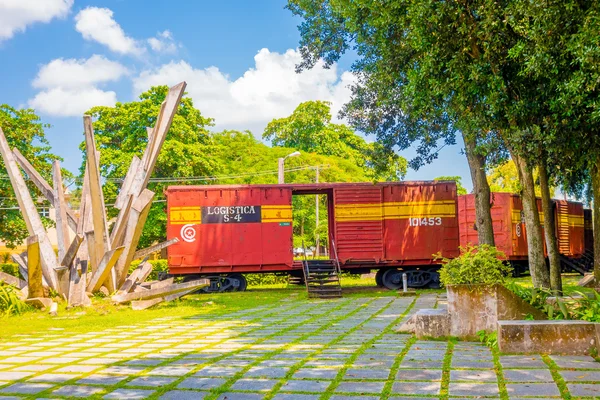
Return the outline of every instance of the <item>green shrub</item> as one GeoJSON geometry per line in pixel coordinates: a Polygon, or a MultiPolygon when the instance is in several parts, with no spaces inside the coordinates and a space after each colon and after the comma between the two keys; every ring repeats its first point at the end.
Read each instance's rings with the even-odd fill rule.
{"type": "Polygon", "coordinates": [[[20,274],[19,269],[17,264],[13,263],[0,263],[0,271],[1,271],[16,277],[20,277],[20,274]]]}
{"type": "Polygon", "coordinates": [[[504,283],[506,277],[513,269],[503,261],[506,257],[503,253],[492,246],[486,245],[479,246],[472,246],[460,247],[460,257],[453,259],[441,258],[443,266],[440,270],[440,280],[443,285],[476,284],[500,284],[504,283]]]}
{"type": "MultiPolygon", "coordinates": [[[[163,272],[168,273],[168,261],[164,259],[160,259],[156,260],[147,260],[153,267],[152,271],[147,280],[157,280],[159,273],[163,272]]],[[[137,268],[141,262],[141,260],[134,260],[131,264],[129,269],[129,273],[133,272],[137,268]]]]}
{"type": "Polygon", "coordinates": [[[0,281],[0,314],[4,316],[16,315],[20,314],[29,308],[23,301],[21,301],[17,294],[17,289],[0,281]]]}
{"type": "Polygon", "coordinates": [[[285,284],[288,282],[288,278],[287,274],[283,275],[280,275],[272,273],[263,273],[259,274],[244,274],[245,279],[246,278],[248,286],[274,285],[277,284],[285,284]]]}
{"type": "Polygon", "coordinates": [[[480,342],[491,348],[496,348],[497,350],[498,344],[497,331],[492,332],[488,334],[485,330],[481,330],[477,332],[476,333],[479,338],[480,342]]]}

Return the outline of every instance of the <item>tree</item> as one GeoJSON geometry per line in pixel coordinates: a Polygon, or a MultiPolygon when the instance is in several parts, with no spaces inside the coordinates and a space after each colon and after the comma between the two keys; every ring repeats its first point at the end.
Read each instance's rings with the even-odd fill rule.
{"type": "Polygon", "coordinates": [[[462,182],[462,177],[458,176],[440,176],[433,179],[436,181],[452,181],[456,182],[457,190],[458,195],[464,195],[468,193],[467,189],[463,187],[462,182]]]}
{"type": "MultiPolygon", "coordinates": [[[[168,86],[157,86],[141,94],[138,101],[126,103],[118,103],[113,107],[100,106],[91,108],[86,114],[93,116],[96,143],[101,153],[100,168],[102,177],[106,179],[103,189],[107,206],[111,205],[116,198],[122,180],[125,176],[133,156],[142,157],[148,138],[146,127],[154,126],[162,102],[165,98],[168,91],[168,86]]],[[[190,183],[189,177],[212,175],[218,173],[221,167],[211,156],[213,145],[207,128],[212,126],[212,119],[204,117],[198,109],[194,108],[191,98],[184,97],[175,116],[154,170],[153,179],[169,177],[181,178],[180,184],[190,183]]],[[[148,188],[156,193],[139,245],[145,247],[157,241],[164,240],[166,229],[166,204],[164,200],[163,191],[169,183],[151,181],[148,188]]],[[[109,215],[115,214],[116,210],[109,208],[109,215]]],[[[85,142],[79,146],[85,153],[85,142]]],[[[84,171],[85,166],[83,162],[80,172],[84,171]]]]}
{"type": "Polygon", "coordinates": [[[541,149],[541,138],[533,128],[540,128],[548,110],[539,81],[523,76],[523,65],[512,57],[523,38],[508,16],[515,2],[482,0],[465,2],[354,2],[347,0],[289,0],[288,7],[305,20],[300,26],[303,61],[299,68],[311,67],[322,60],[327,66],[337,61],[344,52],[353,47],[360,59],[352,66],[359,80],[353,88],[353,98],[344,110],[356,128],[376,134],[383,143],[404,148],[417,140],[420,159],[428,161],[435,157],[438,139],[450,143],[456,129],[462,133],[474,187],[479,243],[494,243],[490,210],[490,191],[485,175],[485,167],[490,159],[498,160],[506,156],[507,150],[516,163],[521,183],[525,220],[527,228],[530,269],[535,287],[549,287],[550,281],[543,254],[541,230],[533,186],[532,173],[541,149]]]}
{"type": "MultiPolygon", "coordinates": [[[[16,109],[3,103],[0,107],[0,125],[11,148],[17,148],[42,176],[48,182],[52,183],[52,161],[62,159],[51,153],[49,144],[45,136],[44,129],[51,126],[42,122],[33,109],[16,109]]],[[[29,235],[24,221],[19,210],[14,191],[8,178],[3,161],[0,158],[0,173],[3,177],[0,181],[0,228],[0,238],[10,249],[22,244],[29,235]]],[[[37,199],[40,206],[49,207],[49,203],[41,198],[41,192],[28,180],[28,185],[34,201],[37,199]]],[[[43,217],[42,222],[47,226],[51,226],[53,221],[43,217]]],[[[63,178],[72,176],[67,171],[63,170],[63,178]]]]}
{"type": "Polygon", "coordinates": [[[331,122],[331,103],[323,101],[307,101],[299,105],[290,116],[273,120],[266,127],[263,134],[263,138],[272,141],[273,146],[279,146],[326,155],[330,155],[347,158],[351,160],[366,171],[371,180],[383,180],[396,181],[403,178],[407,169],[407,161],[393,152],[387,150],[378,143],[368,143],[345,124],[335,124],[331,122]]]}
{"type": "Polygon", "coordinates": [[[358,81],[352,88],[353,96],[342,112],[356,129],[376,136],[378,141],[386,150],[416,147],[417,155],[409,164],[416,169],[435,160],[441,147],[455,144],[457,131],[462,134],[473,182],[475,196],[479,242],[494,245],[494,239],[490,208],[490,192],[485,176],[486,159],[500,152],[492,144],[500,144],[490,128],[481,122],[487,108],[483,101],[489,92],[498,88],[498,84],[486,73],[490,68],[478,61],[482,52],[471,38],[486,35],[497,29],[489,22],[474,27],[460,3],[448,2],[363,2],[319,0],[289,0],[287,8],[304,20],[300,26],[302,62],[297,69],[311,68],[318,63],[332,64],[351,48],[359,55],[352,67],[358,81]]]}

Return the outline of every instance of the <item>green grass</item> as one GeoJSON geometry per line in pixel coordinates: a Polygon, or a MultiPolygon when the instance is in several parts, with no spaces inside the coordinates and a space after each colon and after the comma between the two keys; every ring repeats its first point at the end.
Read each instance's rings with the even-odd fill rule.
{"type": "MultiPolygon", "coordinates": [[[[589,288],[584,288],[577,285],[577,284],[582,277],[580,274],[570,273],[562,274],[562,282],[564,294],[567,295],[577,291],[584,292],[593,292],[593,289],[589,288]]],[[[513,282],[518,284],[524,287],[533,287],[531,278],[528,274],[527,276],[516,278],[509,277],[506,282],[513,282]]]]}
{"type": "MultiPolygon", "coordinates": [[[[234,314],[236,311],[270,304],[274,302],[287,299],[293,301],[307,299],[305,286],[282,284],[251,286],[244,292],[188,295],[177,301],[162,303],[144,311],[133,311],[129,305],[114,305],[109,298],[92,297],[92,306],[88,308],[78,308],[67,309],[64,301],[59,302],[58,317],[52,317],[46,312],[31,310],[20,315],[5,318],[6,323],[0,333],[0,341],[17,334],[29,334],[44,333],[51,329],[65,330],[74,333],[84,333],[128,324],[145,322],[159,317],[170,316],[183,318],[198,315],[220,315],[225,313],[234,314]]],[[[402,294],[383,288],[377,288],[373,278],[357,278],[343,277],[344,298],[377,297],[394,297],[402,294]]]]}

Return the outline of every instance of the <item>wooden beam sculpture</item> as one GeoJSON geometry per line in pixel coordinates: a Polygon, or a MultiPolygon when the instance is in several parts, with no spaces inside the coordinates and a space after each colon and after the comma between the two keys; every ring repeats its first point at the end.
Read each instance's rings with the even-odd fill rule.
{"type": "MultiPolygon", "coordinates": [[[[172,280],[155,284],[145,283],[153,267],[145,261],[128,277],[129,267],[133,259],[142,258],[179,241],[172,239],[138,251],[137,246],[155,194],[147,188],[161,149],[183,96],[186,85],[184,81],[169,90],[161,106],[154,128],[147,128],[148,144],[141,158],[133,157],[115,203],[119,213],[110,231],[108,227],[107,213],[103,195],[100,171],[100,155],[96,146],[92,118],[86,114],[83,118],[86,153],[86,163],[79,216],[74,213],[66,202],[59,161],[54,161],[52,187],[16,148],[11,150],[0,128],[0,150],[30,236],[27,254],[15,257],[21,272],[28,281],[30,296],[43,298],[45,284],[66,298],[69,306],[91,304],[85,290],[97,292],[104,286],[111,294],[120,289],[113,298],[118,302],[134,299],[143,300],[157,298],[161,301],[167,301],[181,296],[208,284],[208,281],[173,284],[172,280]],[[55,254],[17,163],[56,210],[56,227],[58,242],[58,260],[55,254]]],[[[23,281],[0,276],[17,284],[23,287],[23,281]]]]}
{"type": "Polygon", "coordinates": [[[0,151],[18,203],[30,235],[37,235],[39,240],[42,268],[43,274],[51,288],[58,291],[59,289],[58,281],[55,269],[57,266],[57,259],[40,217],[21,173],[17,165],[4,133],[0,127],[0,151]]]}

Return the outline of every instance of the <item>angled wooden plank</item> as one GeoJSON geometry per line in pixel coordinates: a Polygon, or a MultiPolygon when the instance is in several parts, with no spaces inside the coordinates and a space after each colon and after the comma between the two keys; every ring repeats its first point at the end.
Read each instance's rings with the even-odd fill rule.
{"type": "Polygon", "coordinates": [[[125,248],[126,247],[122,246],[117,248],[107,251],[101,261],[97,269],[93,274],[91,279],[87,286],[87,290],[91,292],[95,292],[99,290],[103,286],[104,282],[108,279],[110,272],[125,248]]]}
{"type": "Polygon", "coordinates": [[[27,282],[19,278],[4,272],[0,271],[0,281],[2,281],[7,284],[19,288],[17,289],[21,289],[27,286],[27,282]]]}
{"type": "Polygon", "coordinates": [[[14,262],[18,265],[19,271],[24,280],[27,281],[28,279],[28,274],[27,263],[23,258],[21,255],[16,254],[12,254],[11,257],[14,262]]]}
{"type": "Polygon", "coordinates": [[[44,297],[44,293],[42,281],[42,268],[39,243],[36,235],[27,238],[28,266],[27,264],[28,274],[28,282],[29,298],[35,298],[44,297]]]}
{"type": "Polygon", "coordinates": [[[172,301],[179,298],[191,293],[196,292],[194,291],[198,290],[197,288],[193,288],[186,291],[181,292],[165,296],[164,298],[163,298],[165,302],[172,301]]]}
{"type": "Polygon", "coordinates": [[[95,232],[93,230],[85,232],[85,240],[87,245],[88,259],[88,270],[93,273],[97,269],[97,264],[95,264],[97,258],[96,254],[95,237],[95,232]]]}
{"type": "Polygon", "coordinates": [[[67,207],[65,202],[63,184],[59,160],[54,160],[53,165],[53,188],[54,206],[56,213],[56,227],[58,251],[58,258],[62,260],[66,254],[70,244],[70,238],[66,211],[67,207]]]}
{"type": "Polygon", "coordinates": [[[57,265],[57,260],[51,244],[48,238],[40,216],[27,187],[20,170],[15,161],[13,152],[11,150],[2,129],[0,127],[0,152],[20,209],[30,235],[37,235],[39,240],[42,268],[43,274],[51,287],[58,291],[58,281],[54,269],[57,265]]]}
{"type": "Polygon", "coordinates": [[[138,259],[143,258],[157,251],[159,251],[171,245],[179,242],[178,238],[174,238],[167,241],[139,250],[134,253],[133,259],[138,259]]]}
{"type": "Polygon", "coordinates": [[[162,298],[154,298],[156,299],[137,301],[133,301],[131,302],[131,306],[132,310],[144,310],[164,301],[164,299],[162,298]]]}
{"type": "Polygon", "coordinates": [[[127,196],[131,195],[131,185],[134,179],[142,160],[136,156],[133,156],[132,160],[129,166],[128,171],[121,185],[114,207],[118,209],[122,209],[125,203],[125,200],[127,196]]]}
{"type": "Polygon", "coordinates": [[[60,265],[70,267],[75,259],[78,252],[80,246],[83,241],[83,236],[76,234],[75,237],[69,246],[67,251],[65,255],[62,259],[60,265]]]}
{"type": "Polygon", "coordinates": [[[125,205],[121,209],[114,224],[111,234],[109,239],[112,247],[116,247],[122,244],[123,239],[126,229],[129,215],[133,201],[133,195],[127,195],[127,199],[125,205]]]}
{"type": "Polygon", "coordinates": [[[150,289],[155,289],[167,286],[174,284],[174,278],[169,278],[162,281],[159,281],[150,285],[150,289]]]}
{"type": "Polygon", "coordinates": [[[95,259],[93,263],[93,267],[97,267],[109,248],[106,235],[107,229],[107,225],[105,217],[105,208],[100,176],[98,154],[96,148],[94,136],[91,116],[84,115],[83,119],[84,125],[87,161],[87,168],[88,188],[91,205],[91,211],[93,228],[95,235],[95,241],[94,245],[95,249],[94,254],[95,259]]]}
{"type": "Polygon", "coordinates": [[[138,168],[138,172],[131,185],[130,193],[137,197],[147,186],[149,180],[154,168],[161,148],[172,123],[173,118],[176,113],[186,86],[186,82],[182,82],[170,88],[165,100],[163,107],[161,104],[161,109],[157,118],[157,124],[153,129],[152,139],[146,148],[142,159],[141,168],[138,168]]]}
{"type": "Polygon", "coordinates": [[[145,189],[139,197],[134,202],[130,211],[126,230],[123,242],[125,250],[119,259],[115,270],[117,275],[117,286],[121,286],[126,278],[129,266],[133,259],[143,228],[145,222],[151,206],[154,192],[145,189]]]}
{"type": "MultiPolygon", "coordinates": [[[[27,175],[48,201],[56,208],[54,201],[54,193],[53,189],[28,161],[20,152],[17,148],[13,149],[13,154],[15,159],[26,173],[27,175]]],[[[67,206],[66,211],[70,228],[75,231],[78,221],[78,219],[73,211],[67,206]]]]}
{"type": "Polygon", "coordinates": [[[130,292],[135,285],[144,281],[149,275],[152,271],[152,265],[147,262],[142,262],[127,278],[123,284],[119,289],[115,295],[121,295],[130,292]]]}
{"type": "Polygon", "coordinates": [[[210,285],[210,281],[207,279],[200,279],[192,281],[178,284],[174,284],[166,287],[155,289],[150,289],[143,292],[135,292],[122,295],[118,295],[112,296],[112,300],[117,303],[122,303],[137,300],[147,300],[159,297],[162,297],[174,294],[202,288],[210,285]]]}

